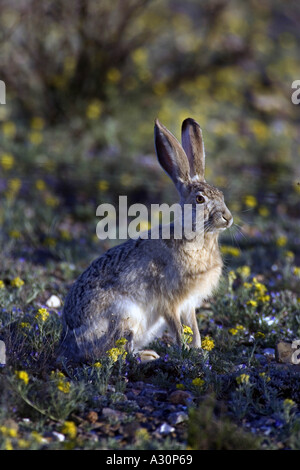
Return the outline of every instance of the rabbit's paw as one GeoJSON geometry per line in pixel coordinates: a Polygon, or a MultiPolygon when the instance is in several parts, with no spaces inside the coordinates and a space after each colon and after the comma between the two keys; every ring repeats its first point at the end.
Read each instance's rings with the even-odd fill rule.
{"type": "Polygon", "coordinates": [[[141,350],[143,351],[139,351],[138,355],[139,355],[141,362],[149,362],[154,360],[159,359],[160,356],[153,350],[141,350]]]}

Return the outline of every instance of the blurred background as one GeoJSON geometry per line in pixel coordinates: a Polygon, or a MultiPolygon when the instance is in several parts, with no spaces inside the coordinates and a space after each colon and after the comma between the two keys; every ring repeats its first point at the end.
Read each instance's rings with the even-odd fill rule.
{"type": "Polygon", "coordinates": [[[207,181],[223,190],[237,225],[235,237],[226,233],[229,254],[247,237],[257,237],[263,243],[287,245],[298,257],[299,235],[300,162],[299,157],[300,129],[300,108],[291,102],[292,82],[300,78],[300,3],[296,1],[252,0],[245,2],[230,0],[100,0],[47,1],[35,0],[0,0],[0,79],[6,83],[6,105],[0,105],[0,214],[2,254],[43,262],[53,259],[87,262],[86,256],[94,257],[100,246],[107,249],[108,243],[101,244],[96,237],[96,207],[103,202],[117,203],[119,195],[127,195],[130,203],[175,202],[176,195],[171,182],[158,165],[154,152],[153,129],[156,116],[179,138],[182,120],[191,116],[200,123],[204,134],[207,156],[207,181]]]}

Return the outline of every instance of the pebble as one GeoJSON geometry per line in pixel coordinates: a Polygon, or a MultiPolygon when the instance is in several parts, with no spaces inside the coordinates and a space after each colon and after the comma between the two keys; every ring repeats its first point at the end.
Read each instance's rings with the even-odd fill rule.
{"type": "Polygon", "coordinates": [[[102,413],[103,417],[108,418],[120,419],[123,417],[123,413],[117,410],[110,408],[106,407],[102,409],[102,413]]]}
{"type": "Polygon", "coordinates": [[[183,412],[173,412],[175,413],[171,413],[168,417],[168,421],[170,425],[176,426],[176,425],[188,420],[188,414],[183,412]]]}
{"type": "Polygon", "coordinates": [[[55,295],[51,295],[49,299],[46,301],[46,305],[50,308],[59,308],[61,305],[61,301],[59,297],[55,295]]]}
{"type": "Polygon", "coordinates": [[[175,431],[175,428],[166,423],[162,423],[157,430],[158,433],[161,434],[169,434],[175,431]]]}

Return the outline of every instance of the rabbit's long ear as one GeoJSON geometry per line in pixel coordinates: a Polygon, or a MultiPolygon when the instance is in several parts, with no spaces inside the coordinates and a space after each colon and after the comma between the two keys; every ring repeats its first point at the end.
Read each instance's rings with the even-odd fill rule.
{"type": "Polygon", "coordinates": [[[182,126],[182,145],[185,152],[188,158],[190,166],[190,172],[192,177],[198,177],[200,181],[205,181],[205,152],[204,145],[201,128],[197,122],[190,118],[188,118],[183,121],[182,126]]]}
{"type": "Polygon", "coordinates": [[[171,132],[156,119],[155,124],[154,132],[156,153],[160,164],[172,179],[176,186],[177,190],[181,193],[183,189],[190,181],[190,166],[186,155],[181,145],[171,132]]]}

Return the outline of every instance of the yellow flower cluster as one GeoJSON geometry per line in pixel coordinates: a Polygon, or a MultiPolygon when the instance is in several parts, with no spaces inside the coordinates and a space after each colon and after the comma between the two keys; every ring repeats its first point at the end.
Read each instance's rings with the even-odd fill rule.
{"type": "Polygon", "coordinates": [[[37,314],[36,313],[35,318],[38,320],[42,320],[40,321],[45,322],[49,316],[49,313],[47,309],[45,308],[39,308],[37,314]]]}
{"type": "Polygon", "coordinates": [[[4,289],[5,287],[4,281],[2,280],[0,280],[0,289],[4,289]]]}
{"type": "Polygon", "coordinates": [[[61,430],[62,433],[67,436],[71,439],[75,439],[77,434],[77,429],[76,424],[72,421],[66,421],[63,426],[61,430]]]}
{"type": "Polygon", "coordinates": [[[257,205],[257,198],[256,200],[255,196],[251,195],[248,195],[244,197],[244,202],[247,207],[252,208],[256,207],[257,205]]]}
{"type": "Polygon", "coordinates": [[[230,334],[232,334],[234,336],[236,335],[241,331],[245,330],[245,327],[241,325],[236,325],[236,327],[234,328],[232,328],[228,330],[230,334]]]}
{"type": "Polygon", "coordinates": [[[198,378],[193,379],[192,381],[192,385],[196,386],[197,387],[202,387],[204,385],[205,381],[202,379],[198,377],[198,378]]]}
{"type": "Polygon", "coordinates": [[[93,120],[98,119],[100,116],[102,112],[103,107],[101,102],[99,100],[95,99],[96,100],[91,101],[88,106],[86,110],[86,115],[88,119],[93,120]]]}
{"type": "Polygon", "coordinates": [[[24,285],[24,281],[19,277],[17,277],[13,279],[12,278],[11,283],[12,287],[16,287],[19,288],[23,286],[24,285]]]}
{"type": "Polygon", "coordinates": [[[51,378],[53,378],[56,382],[57,380],[57,386],[58,390],[66,394],[70,392],[71,383],[68,381],[63,373],[59,371],[52,371],[51,374],[51,378]]]}
{"type": "Polygon", "coordinates": [[[276,240],[276,244],[278,247],[282,247],[286,246],[288,240],[286,236],[282,235],[283,236],[279,236],[276,240]]]}
{"type": "Polygon", "coordinates": [[[254,337],[257,339],[261,339],[265,338],[265,334],[259,331],[255,333],[254,337]]]}
{"type": "Polygon", "coordinates": [[[225,255],[228,254],[234,257],[236,257],[240,256],[240,250],[238,248],[230,246],[223,245],[222,247],[221,245],[221,253],[225,255]]]}
{"type": "Polygon", "coordinates": [[[183,330],[182,339],[185,344],[190,344],[192,342],[193,338],[193,333],[192,329],[188,326],[187,325],[183,325],[183,330]]]}
{"type": "Polygon", "coordinates": [[[27,372],[25,371],[15,371],[15,374],[17,378],[25,383],[25,385],[27,385],[29,381],[29,376],[27,372]]]}
{"type": "Polygon", "coordinates": [[[300,277],[300,267],[296,267],[296,265],[293,269],[293,274],[298,277],[300,277]]]}
{"type": "Polygon", "coordinates": [[[242,266],[238,268],[237,268],[236,272],[243,278],[247,278],[250,275],[251,271],[250,267],[245,265],[246,266],[242,266]]]}
{"type": "Polygon", "coordinates": [[[239,385],[244,384],[248,384],[249,382],[250,376],[246,374],[242,374],[236,378],[236,380],[239,385]]]}
{"type": "Polygon", "coordinates": [[[292,407],[296,405],[296,403],[291,399],[288,398],[283,401],[285,402],[283,402],[285,407],[292,407]]]}
{"type": "Polygon", "coordinates": [[[99,362],[97,362],[93,364],[93,368],[94,367],[98,369],[102,368],[102,364],[99,362]]]}
{"type": "Polygon", "coordinates": [[[125,360],[127,353],[125,350],[125,346],[127,342],[127,339],[125,338],[120,338],[120,339],[116,341],[116,347],[109,349],[111,350],[106,351],[106,353],[108,356],[112,361],[112,362],[116,362],[120,356],[122,360],[125,360]]]}
{"type": "Polygon", "coordinates": [[[16,429],[14,428],[2,425],[1,427],[0,425],[0,431],[3,436],[8,437],[14,438],[18,437],[18,433],[16,429]]]}
{"type": "Polygon", "coordinates": [[[213,339],[212,339],[208,336],[207,336],[203,339],[202,344],[202,349],[209,351],[210,351],[215,347],[215,343],[214,343],[213,339]]]}
{"type": "Polygon", "coordinates": [[[8,171],[14,166],[15,160],[13,155],[9,153],[3,153],[0,158],[0,163],[3,170],[8,171]]]}

